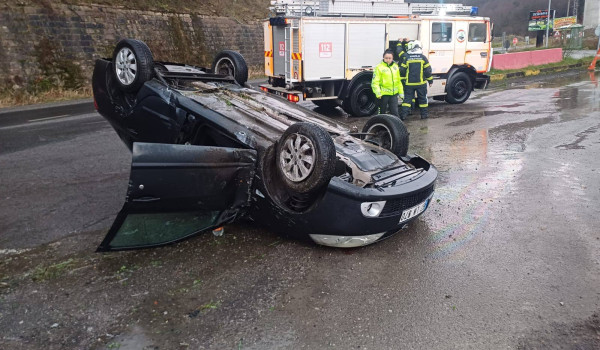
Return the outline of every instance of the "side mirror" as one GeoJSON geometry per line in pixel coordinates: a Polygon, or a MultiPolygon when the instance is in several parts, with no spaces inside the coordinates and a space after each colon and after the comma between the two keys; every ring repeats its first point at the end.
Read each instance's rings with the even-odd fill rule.
{"type": "Polygon", "coordinates": [[[490,23],[490,42],[493,41],[494,37],[494,24],[492,23],[490,23]]]}

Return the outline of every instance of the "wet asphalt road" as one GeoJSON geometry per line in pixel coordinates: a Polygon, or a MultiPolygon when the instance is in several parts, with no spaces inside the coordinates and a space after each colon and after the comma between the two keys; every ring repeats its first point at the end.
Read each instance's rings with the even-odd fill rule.
{"type": "MultiPolygon", "coordinates": [[[[282,239],[246,221],[227,227],[223,238],[206,234],[174,246],[151,250],[100,255],[93,252],[123,203],[131,156],[107,123],[94,113],[33,122],[0,126],[0,256],[5,256],[0,268],[0,310],[1,348],[48,349],[110,348],[131,349],[587,349],[600,349],[600,98],[600,90],[587,74],[569,74],[565,76],[518,82],[504,88],[484,92],[462,105],[432,104],[428,121],[413,116],[406,122],[411,134],[411,150],[432,161],[441,173],[430,209],[406,229],[387,240],[368,247],[349,250],[330,249],[282,239]]],[[[342,122],[361,126],[367,119],[348,118],[339,109],[329,115],[342,122]]]]}

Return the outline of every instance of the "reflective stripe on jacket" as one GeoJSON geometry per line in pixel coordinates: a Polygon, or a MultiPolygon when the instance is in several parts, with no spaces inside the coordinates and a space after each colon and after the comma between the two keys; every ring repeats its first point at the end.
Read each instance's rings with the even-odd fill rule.
{"type": "Polygon", "coordinates": [[[431,68],[428,59],[424,55],[420,54],[407,54],[406,59],[401,65],[401,75],[403,79],[406,79],[405,82],[406,85],[420,85],[424,84],[428,81],[433,80],[431,68]]]}
{"type": "Polygon", "coordinates": [[[403,87],[401,82],[399,66],[395,63],[389,64],[382,62],[375,67],[371,84],[372,90],[378,98],[384,95],[388,95],[403,94],[403,87]]]}

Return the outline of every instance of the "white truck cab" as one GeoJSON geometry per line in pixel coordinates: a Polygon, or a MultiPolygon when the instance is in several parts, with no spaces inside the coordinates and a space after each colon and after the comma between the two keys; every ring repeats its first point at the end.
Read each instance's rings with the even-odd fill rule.
{"type": "MultiPolygon", "coordinates": [[[[463,103],[468,99],[472,90],[476,88],[486,88],[490,80],[486,74],[491,66],[492,53],[491,44],[491,26],[489,18],[465,15],[447,15],[437,14],[364,15],[360,17],[355,14],[339,15],[325,14],[310,16],[275,16],[264,22],[265,73],[269,79],[268,84],[261,85],[262,90],[285,96],[289,101],[310,100],[320,107],[331,108],[340,105],[348,113],[357,116],[371,115],[376,111],[377,105],[370,86],[373,68],[381,61],[384,50],[388,48],[395,49],[398,42],[403,38],[420,40],[423,46],[423,52],[429,59],[434,75],[434,83],[427,94],[434,99],[452,103],[463,103]]],[[[411,12],[410,4],[403,4],[402,11],[411,12]]],[[[339,5],[342,0],[338,0],[334,3],[339,5]]]]}

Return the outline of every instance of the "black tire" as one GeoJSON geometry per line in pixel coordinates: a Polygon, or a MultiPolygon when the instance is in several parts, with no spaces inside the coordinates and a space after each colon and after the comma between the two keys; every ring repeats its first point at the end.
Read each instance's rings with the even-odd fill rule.
{"type": "Polygon", "coordinates": [[[243,86],[248,81],[248,68],[245,59],[239,52],[230,50],[223,50],[218,53],[212,63],[212,71],[217,74],[232,76],[236,82],[243,86]]]}
{"type": "Polygon", "coordinates": [[[381,147],[390,151],[399,157],[403,157],[407,155],[409,143],[409,133],[404,124],[399,118],[392,115],[380,114],[369,119],[363,128],[363,133],[373,133],[376,135],[366,135],[364,141],[371,142],[377,144],[381,147]]]}
{"type": "Polygon", "coordinates": [[[335,108],[339,105],[336,99],[329,99],[327,100],[312,100],[312,101],[317,107],[329,110],[331,110],[335,108]]]}
{"type": "Polygon", "coordinates": [[[348,99],[344,100],[343,105],[345,111],[353,116],[360,117],[369,116],[373,114],[377,111],[378,105],[376,97],[372,90],[370,82],[365,81],[354,86],[350,92],[348,99]]]}
{"type": "Polygon", "coordinates": [[[112,70],[116,83],[122,91],[132,93],[137,92],[143,85],[147,81],[151,80],[154,74],[154,65],[153,56],[147,45],[141,41],[133,39],[122,39],[117,45],[113,53],[112,70]],[[125,66],[128,62],[129,67],[125,66]]]}
{"type": "Polygon", "coordinates": [[[451,76],[446,87],[447,93],[445,100],[451,104],[460,104],[465,102],[469,97],[471,93],[472,89],[472,83],[471,79],[467,73],[462,72],[458,72],[451,76]]]}
{"type": "Polygon", "coordinates": [[[307,194],[316,192],[323,188],[329,182],[335,171],[336,155],[334,143],[329,133],[317,125],[309,123],[302,122],[291,125],[282,135],[277,145],[276,152],[276,165],[279,174],[287,189],[293,193],[307,194]],[[309,171],[303,171],[299,164],[309,171]],[[312,155],[312,159],[307,158],[308,155],[312,155]],[[307,165],[311,159],[312,164],[307,165]]]}

